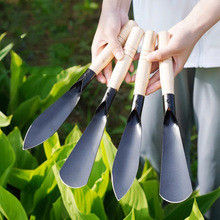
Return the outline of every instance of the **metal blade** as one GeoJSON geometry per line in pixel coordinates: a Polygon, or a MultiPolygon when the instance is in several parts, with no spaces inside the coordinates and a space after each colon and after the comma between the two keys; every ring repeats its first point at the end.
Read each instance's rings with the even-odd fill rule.
{"type": "Polygon", "coordinates": [[[96,111],[96,112],[90,123],[87,127],[76,146],[75,147],[60,170],[60,175],[61,179],[66,185],[70,187],[75,188],[81,187],[87,184],[93,164],[98,150],[107,120],[107,114],[113,100],[116,94],[117,90],[113,89],[114,88],[108,87],[106,92],[101,103],[96,111]]]}
{"type": "Polygon", "coordinates": [[[164,122],[163,144],[162,155],[161,171],[160,182],[160,194],[163,199],[169,202],[176,203],[183,201],[191,195],[192,191],[192,187],[188,169],[184,151],[180,133],[176,118],[171,110],[167,110],[165,115],[164,122]]]}
{"type": "Polygon", "coordinates": [[[76,106],[79,100],[82,91],[94,77],[95,73],[89,69],[88,69],[78,81],[61,97],[41,114],[35,120],[28,130],[24,140],[24,144],[23,149],[29,149],[34,147],[42,143],[55,133],[76,106]]]}
{"type": "Polygon", "coordinates": [[[137,111],[133,110],[130,115],[119,145],[119,146],[114,162],[112,172],[112,179],[114,192],[116,196],[116,197],[119,201],[127,192],[131,186],[136,176],[138,168],[141,143],[141,121],[137,111]]]}
{"type": "Polygon", "coordinates": [[[96,112],[96,113],[84,132],[79,141],[71,153],[62,167],[60,171],[60,175],[61,179],[67,186],[75,188],[81,187],[87,184],[92,167],[98,150],[107,120],[107,113],[105,103],[103,103],[96,112]]]}

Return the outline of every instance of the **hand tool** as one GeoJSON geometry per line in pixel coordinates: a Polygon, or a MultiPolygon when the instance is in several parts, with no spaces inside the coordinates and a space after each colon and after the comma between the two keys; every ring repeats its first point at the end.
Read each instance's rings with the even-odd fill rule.
{"type": "Polygon", "coordinates": [[[153,51],[155,47],[156,35],[155,31],[146,31],[141,51],[137,69],[134,92],[131,110],[130,114],[128,118],[127,123],[120,141],[117,153],[114,162],[112,172],[112,178],[113,188],[117,199],[120,200],[127,192],[131,186],[136,176],[138,168],[139,162],[142,135],[141,116],[143,106],[144,102],[145,94],[151,70],[151,62],[146,62],[146,57],[148,53],[153,51]]]}
{"type": "Polygon", "coordinates": [[[60,176],[63,182],[68,186],[75,188],[81,187],[87,184],[94,161],[97,153],[107,120],[107,115],[112,102],[117,92],[127,73],[141,39],[143,35],[143,30],[138,27],[133,27],[128,38],[126,43],[124,47],[124,57],[122,60],[118,61],[114,69],[106,92],[99,106],[96,111],[94,116],[84,132],[80,139],[62,167],[60,171],[60,176]]]}
{"type": "MultiPolygon", "coordinates": [[[[173,63],[171,57],[159,63],[160,78],[162,91],[164,110],[163,135],[162,158],[161,164],[160,181],[160,194],[163,199],[169,202],[175,203],[182,202],[190,196],[192,192],[192,187],[188,169],[183,146],[180,132],[177,120],[175,114],[175,108],[174,85],[174,80],[173,63]]],[[[167,31],[163,31],[158,34],[158,45],[159,49],[166,47],[170,39],[170,35],[167,31]]]]}
{"type": "MultiPolygon", "coordinates": [[[[25,136],[23,149],[29,149],[34,147],[42,143],[55,133],[76,106],[80,98],[82,92],[85,88],[95,77],[114,57],[112,53],[109,45],[108,44],[96,58],[85,72],[71,88],[62,96],[42,113],[38,116],[29,128],[25,136]]],[[[137,26],[134,21],[130,20],[123,27],[118,38],[118,39],[123,46],[133,26],[137,26]]]]}

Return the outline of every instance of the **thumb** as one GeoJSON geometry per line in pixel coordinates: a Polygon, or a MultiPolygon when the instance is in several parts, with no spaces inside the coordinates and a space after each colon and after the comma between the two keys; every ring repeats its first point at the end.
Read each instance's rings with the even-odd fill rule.
{"type": "Polygon", "coordinates": [[[117,60],[119,60],[123,59],[124,55],[124,53],[121,45],[117,38],[117,35],[116,34],[112,34],[111,37],[111,38],[108,42],[109,45],[112,51],[112,52],[117,60]]]}
{"type": "Polygon", "coordinates": [[[158,62],[169,58],[173,56],[173,50],[169,47],[167,45],[167,47],[160,49],[159,49],[148,54],[146,59],[148,60],[146,61],[153,62],[158,62]]]}

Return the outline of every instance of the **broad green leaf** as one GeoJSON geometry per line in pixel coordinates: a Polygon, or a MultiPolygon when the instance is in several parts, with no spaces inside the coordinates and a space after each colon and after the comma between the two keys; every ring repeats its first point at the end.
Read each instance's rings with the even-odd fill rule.
{"type": "MultiPolygon", "coordinates": [[[[59,188],[62,198],[63,202],[70,217],[75,220],[98,220],[99,218],[94,214],[93,213],[87,214],[82,213],[77,206],[73,193],[70,188],[68,188],[65,184],[64,185],[60,179],[58,166],[56,163],[53,167],[53,171],[59,188]]],[[[80,198],[83,199],[83,197],[80,198]]]]}
{"type": "Polygon", "coordinates": [[[13,113],[20,101],[19,92],[18,92],[20,84],[23,82],[25,75],[27,71],[26,65],[20,57],[13,51],[11,51],[11,67],[10,65],[11,72],[10,91],[10,96],[9,111],[13,113]]]}
{"type": "Polygon", "coordinates": [[[200,210],[202,214],[205,214],[214,202],[219,198],[220,198],[220,187],[212,192],[205,195],[204,195],[192,198],[192,197],[185,201],[179,204],[172,204],[168,206],[169,207],[166,207],[164,211],[165,215],[165,219],[168,220],[184,219],[188,217],[190,215],[192,208],[194,200],[194,198],[196,198],[197,203],[200,210]],[[174,209],[170,209],[170,207],[169,206],[174,206],[176,208],[174,209]],[[170,210],[172,210],[167,213],[167,211],[166,210],[170,210]]]}
{"type": "Polygon", "coordinates": [[[1,50],[0,51],[0,61],[8,54],[13,47],[13,43],[11,43],[6,46],[1,50]]]}
{"type": "Polygon", "coordinates": [[[52,156],[55,151],[60,148],[60,142],[59,137],[57,131],[55,134],[45,141],[43,145],[44,147],[45,154],[48,160],[51,156],[52,156]]]}
{"type": "Polygon", "coordinates": [[[199,208],[197,203],[195,198],[194,201],[192,211],[189,217],[185,219],[188,220],[204,220],[204,218],[199,209],[199,208]]]}
{"type": "Polygon", "coordinates": [[[8,135],[8,139],[13,149],[16,156],[16,161],[15,159],[14,167],[24,169],[33,169],[37,167],[38,163],[35,157],[32,156],[29,151],[22,150],[23,148],[23,142],[20,131],[19,130],[16,126],[13,131],[8,135]]]}
{"type": "Polygon", "coordinates": [[[159,220],[164,218],[164,216],[162,208],[162,200],[159,195],[159,181],[157,180],[148,180],[150,181],[142,182],[141,185],[145,193],[148,203],[149,208],[149,212],[152,218],[156,220],[159,220]]]}
{"type": "Polygon", "coordinates": [[[19,126],[20,129],[24,127],[27,123],[33,120],[36,116],[37,111],[40,109],[41,105],[41,101],[39,96],[36,96],[26,101],[21,103],[16,109],[13,114],[12,124],[15,126],[19,126]]]}
{"type": "Polygon", "coordinates": [[[49,219],[50,215],[50,211],[52,207],[52,203],[56,201],[60,194],[57,185],[52,169],[51,169],[45,178],[39,189],[36,191],[34,195],[33,206],[32,205],[33,211],[30,213],[33,213],[36,217],[36,219],[46,220],[49,219]]]}
{"type": "Polygon", "coordinates": [[[98,217],[103,220],[106,220],[107,218],[105,213],[104,208],[102,201],[95,191],[91,190],[87,185],[83,187],[76,189],[72,189],[73,194],[78,208],[82,213],[87,214],[93,213],[98,217]]]}
{"type": "Polygon", "coordinates": [[[135,220],[135,218],[134,209],[132,209],[130,213],[123,219],[125,220],[135,220]]]}
{"type": "Polygon", "coordinates": [[[82,134],[77,125],[75,125],[75,127],[73,129],[68,135],[65,141],[65,144],[76,143],[77,143],[80,138],[82,134]]]}
{"type": "Polygon", "coordinates": [[[109,169],[111,172],[112,170],[112,168],[114,160],[116,153],[116,149],[112,142],[110,137],[107,133],[106,131],[105,131],[102,138],[100,148],[101,146],[102,153],[102,157],[105,164],[109,169]]]}
{"type": "Polygon", "coordinates": [[[107,189],[109,181],[109,171],[106,167],[103,161],[101,152],[101,148],[99,148],[99,149],[96,156],[91,172],[87,185],[98,193],[100,193],[100,194],[101,199],[103,197],[105,192],[107,189]],[[102,187],[103,192],[99,191],[101,190],[102,187]],[[107,171],[107,176],[106,174],[107,171]]]}
{"type": "Polygon", "coordinates": [[[34,171],[35,170],[27,170],[15,168],[12,168],[9,178],[9,184],[21,190],[25,190],[24,189],[29,183],[33,175],[34,171]]]}
{"type": "Polygon", "coordinates": [[[57,77],[57,83],[53,85],[53,86],[47,98],[45,98],[45,103],[43,107],[44,109],[42,110],[44,110],[48,107],[64,94],[78,79],[84,72],[86,70],[87,66],[82,67],[76,66],[75,66],[62,71],[57,77]]]}
{"type": "Polygon", "coordinates": [[[7,219],[26,220],[28,219],[26,214],[21,204],[17,198],[6,190],[0,186],[0,211],[7,219]]]}
{"type": "MultiPolygon", "coordinates": [[[[149,214],[147,201],[143,190],[137,180],[135,179],[133,184],[129,190],[125,195],[120,201],[120,203],[124,212],[126,216],[131,212],[132,208],[134,208],[135,216],[138,219],[151,219],[150,215],[149,214]]],[[[111,171],[114,160],[114,158],[116,154],[116,149],[112,143],[110,138],[106,132],[104,132],[103,138],[101,143],[101,147],[103,156],[104,163],[105,161],[107,168],[108,166],[111,171]]]]}
{"type": "Polygon", "coordinates": [[[4,186],[3,187],[6,185],[8,176],[10,173],[12,167],[15,161],[15,155],[9,142],[8,139],[4,133],[0,130],[0,162],[0,186],[4,186]]]}
{"type": "Polygon", "coordinates": [[[57,81],[58,74],[63,70],[59,67],[49,67],[46,66],[42,67],[29,67],[28,69],[28,73],[29,71],[30,75],[25,82],[23,82],[19,89],[25,101],[35,96],[40,96],[41,100],[43,100],[47,97],[51,90],[54,84],[58,82],[57,81]]]}
{"type": "Polygon", "coordinates": [[[143,190],[137,180],[135,179],[133,183],[133,184],[129,190],[120,201],[121,204],[125,215],[128,215],[130,212],[132,208],[134,208],[135,216],[138,219],[152,219],[150,216],[149,212],[148,203],[145,195],[143,190]]]}
{"type": "Polygon", "coordinates": [[[11,121],[12,117],[12,115],[8,116],[5,116],[0,110],[0,127],[5,127],[9,125],[11,121]]]}
{"type": "Polygon", "coordinates": [[[53,203],[53,208],[51,209],[50,218],[50,219],[55,220],[57,220],[70,219],[65,207],[62,200],[61,196],[56,200],[57,201],[53,203]]]}

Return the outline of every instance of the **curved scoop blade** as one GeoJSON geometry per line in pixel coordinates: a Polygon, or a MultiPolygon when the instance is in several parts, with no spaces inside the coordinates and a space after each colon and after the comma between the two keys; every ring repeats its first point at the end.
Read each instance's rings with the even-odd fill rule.
{"type": "Polygon", "coordinates": [[[60,176],[63,183],[70,187],[74,188],[78,188],[83,186],[87,184],[93,164],[98,150],[107,120],[107,116],[106,105],[104,101],[99,107],[96,112],[90,123],[87,127],[76,146],[75,147],[60,170],[60,176]]]}
{"type": "Polygon", "coordinates": [[[176,203],[181,202],[187,199],[191,195],[192,191],[192,187],[188,169],[184,151],[180,133],[177,121],[172,111],[168,110],[165,115],[164,122],[163,144],[162,155],[161,171],[160,182],[160,194],[163,199],[169,202],[176,203]]]}
{"type": "Polygon", "coordinates": [[[38,116],[28,130],[24,140],[24,144],[23,149],[29,149],[34,147],[42,143],[55,133],[69,115],[77,104],[80,98],[81,92],[81,85],[79,85],[69,90],[61,97],[54,103],[49,107],[40,115],[38,116]]]}
{"type": "Polygon", "coordinates": [[[121,139],[116,156],[114,162],[112,172],[112,177],[113,189],[117,199],[120,200],[127,192],[131,186],[136,176],[138,168],[139,162],[140,151],[141,143],[141,121],[138,114],[136,110],[133,110],[130,115],[126,126],[121,139]]]}

